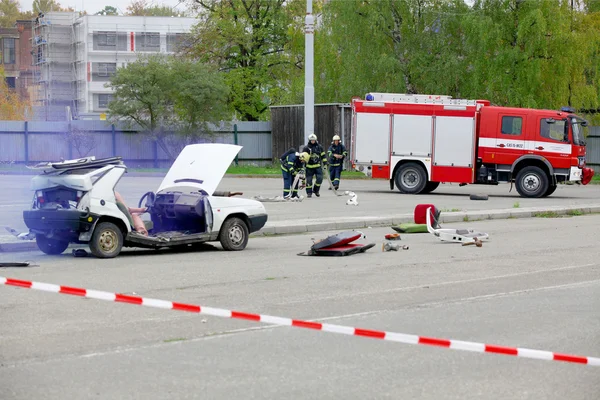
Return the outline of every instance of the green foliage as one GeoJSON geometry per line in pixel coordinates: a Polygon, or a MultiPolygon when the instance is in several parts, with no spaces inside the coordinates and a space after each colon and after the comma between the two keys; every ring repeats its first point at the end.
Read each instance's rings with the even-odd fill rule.
{"type": "Polygon", "coordinates": [[[33,0],[32,7],[33,11],[36,15],[40,12],[44,13],[51,12],[74,11],[72,7],[65,8],[61,6],[59,2],[55,0],[33,0]]]}
{"type": "MultiPolygon", "coordinates": [[[[349,102],[352,96],[362,96],[371,91],[452,95],[456,98],[487,99],[498,105],[555,109],[568,105],[580,110],[597,110],[600,105],[600,2],[575,0],[524,1],[520,0],[476,0],[471,7],[462,0],[330,0],[323,7],[315,37],[315,92],[317,102],[349,102]]],[[[301,101],[304,76],[299,74],[292,78],[290,102],[301,101]]]]}
{"type": "Polygon", "coordinates": [[[116,7],[107,5],[103,10],[97,12],[95,15],[110,15],[114,16],[119,15],[117,8],[116,7]]]}
{"type": "Polygon", "coordinates": [[[0,0],[0,27],[7,28],[12,28],[20,13],[19,10],[19,5],[18,1],[14,0],[0,0]]]}
{"type": "Polygon", "coordinates": [[[210,134],[209,123],[214,123],[229,117],[226,103],[228,90],[221,76],[203,64],[160,54],[141,56],[135,61],[118,70],[106,86],[114,89],[114,100],[109,103],[108,110],[111,119],[123,119],[137,124],[156,139],[167,154],[172,155],[164,143],[165,129],[172,129],[182,134],[195,136],[206,133],[210,134]]]}
{"type": "Polygon", "coordinates": [[[173,17],[179,16],[184,17],[185,13],[176,9],[172,7],[161,5],[153,5],[153,2],[148,0],[133,0],[127,8],[126,15],[135,16],[164,16],[168,17],[175,16],[173,17]]]}
{"type": "Polygon", "coordinates": [[[241,120],[255,121],[266,118],[269,105],[279,103],[287,94],[288,88],[291,84],[291,77],[301,72],[299,68],[301,61],[293,47],[298,43],[289,40],[301,30],[302,22],[298,17],[304,14],[301,5],[306,5],[305,0],[233,0],[229,1],[209,0],[195,0],[200,20],[192,32],[192,44],[188,51],[188,55],[216,66],[226,75],[226,80],[230,90],[229,102],[241,120]]]}

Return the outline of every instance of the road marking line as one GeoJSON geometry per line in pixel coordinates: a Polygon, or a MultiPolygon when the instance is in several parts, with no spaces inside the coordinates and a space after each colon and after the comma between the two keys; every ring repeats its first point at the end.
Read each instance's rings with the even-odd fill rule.
{"type": "MultiPolygon", "coordinates": [[[[240,319],[258,322],[267,321],[272,324],[289,326],[289,320],[294,327],[317,330],[340,334],[358,336],[375,339],[392,341],[402,343],[441,347],[457,350],[476,351],[536,359],[547,360],[547,358],[540,357],[542,350],[524,349],[479,343],[412,335],[408,334],[358,328],[346,326],[326,324],[305,320],[300,320],[228,310],[197,305],[168,302],[173,310],[211,315],[225,318],[240,319]]],[[[0,277],[0,284],[56,293],[56,285],[22,280],[11,278],[0,277]]],[[[114,302],[119,302],[150,307],[157,307],[164,309],[164,300],[152,299],[146,299],[142,297],[118,294],[114,294],[114,302]]],[[[562,354],[553,352],[551,360],[595,366],[600,366],[600,358],[562,354]]],[[[58,293],[63,294],[87,297],[88,289],[60,286],[58,293]]],[[[94,298],[109,300],[112,296],[105,295],[106,292],[93,292],[94,298]],[[102,296],[97,296],[98,293],[103,293],[102,296]]],[[[563,287],[567,285],[559,285],[563,287]]]]}
{"type": "MultiPolygon", "coordinates": [[[[400,287],[381,290],[348,293],[331,296],[323,296],[309,299],[310,301],[317,300],[328,300],[346,297],[364,296],[389,293],[407,291],[418,289],[437,287],[441,287],[451,285],[477,282],[523,276],[552,272],[582,268],[600,265],[600,264],[590,263],[592,264],[587,264],[572,266],[560,267],[551,269],[539,270],[500,275],[485,277],[434,283],[430,284],[426,283],[414,286],[400,287]]],[[[282,303],[277,303],[278,305],[285,304],[285,305],[292,304],[303,303],[308,300],[303,299],[282,303]]]]}

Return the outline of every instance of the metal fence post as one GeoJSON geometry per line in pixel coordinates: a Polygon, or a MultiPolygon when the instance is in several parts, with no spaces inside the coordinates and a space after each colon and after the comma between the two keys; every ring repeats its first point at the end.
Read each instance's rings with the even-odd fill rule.
{"type": "Polygon", "coordinates": [[[158,147],[157,140],[156,140],[154,141],[153,142],[153,158],[154,158],[153,162],[154,168],[158,168],[158,147]]]}
{"type": "MultiPolygon", "coordinates": [[[[237,145],[238,145],[238,128],[237,124],[234,124],[234,144],[237,145]]],[[[237,156],[236,154],[235,161],[235,165],[238,166],[239,164],[238,154],[237,156]]]]}
{"type": "Polygon", "coordinates": [[[28,128],[28,121],[24,121],[24,159],[25,163],[29,163],[29,147],[28,128]]]}
{"type": "Polygon", "coordinates": [[[118,156],[117,155],[116,146],[116,134],[115,125],[113,124],[111,124],[112,142],[112,152],[114,157],[118,156]]]}
{"type": "MultiPolygon", "coordinates": [[[[73,152],[72,137],[71,140],[68,141],[68,159],[73,159],[73,152]]],[[[72,126],[70,122],[68,125],[68,130],[71,135],[72,132],[72,126]]]]}

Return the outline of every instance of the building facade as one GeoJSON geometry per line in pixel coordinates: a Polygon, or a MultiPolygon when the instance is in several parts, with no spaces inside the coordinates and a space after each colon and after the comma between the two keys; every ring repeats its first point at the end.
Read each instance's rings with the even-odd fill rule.
{"type": "Polygon", "coordinates": [[[31,98],[31,94],[29,91],[33,84],[32,60],[31,55],[31,45],[29,40],[31,32],[32,21],[26,20],[18,20],[13,28],[0,28],[0,64],[2,64],[6,83],[8,87],[17,91],[22,98],[26,100],[31,98]]]}
{"type": "Polygon", "coordinates": [[[171,17],[117,16],[80,15],[75,12],[55,12],[39,16],[34,23],[32,29],[32,45],[33,63],[35,67],[34,79],[37,89],[36,119],[47,120],[84,119],[98,119],[102,113],[106,112],[112,93],[111,89],[104,86],[119,67],[137,59],[141,53],[174,53],[178,44],[197,21],[193,18],[171,17]]]}

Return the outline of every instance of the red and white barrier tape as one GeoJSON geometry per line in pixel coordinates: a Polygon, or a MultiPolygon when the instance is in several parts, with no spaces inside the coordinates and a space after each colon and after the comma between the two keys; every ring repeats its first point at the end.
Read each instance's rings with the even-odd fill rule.
{"type": "Polygon", "coordinates": [[[600,358],[563,354],[545,351],[522,348],[516,348],[472,342],[443,339],[383,331],[356,328],[352,327],[264,315],[255,314],[174,302],[79,288],[0,277],[0,284],[56,293],[71,295],[93,299],[140,305],[150,307],[211,315],[217,317],[239,319],[275,325],[299,327],[327,332],[378,339],[415,345],[425,345],[460,350],[484,353],[492,353],[543,360],[558,361],[590,365],[595,366],[600,366],[600,358]]]}

